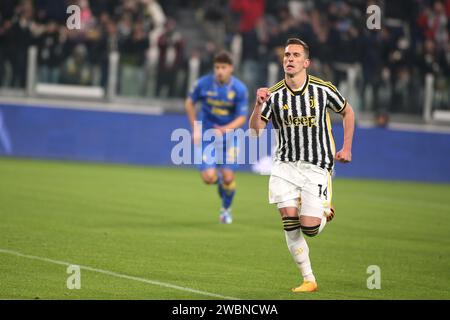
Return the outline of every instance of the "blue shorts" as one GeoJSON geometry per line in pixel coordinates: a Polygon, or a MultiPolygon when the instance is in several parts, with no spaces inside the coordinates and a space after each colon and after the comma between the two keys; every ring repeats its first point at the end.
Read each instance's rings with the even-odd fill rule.
{"type": "Polygon", "coordinates": [[[227,140],[223,139],[220,139],[212,141],[204,141],[199,145],[195,147],[196,156],[201,159],[201,163],[196,165],[201,172],[202,171],[213,168],[222,169],[226,169],[234,171],[238,168],[239,164],[238,165],[239,146],[237,137],[232,137],[227,140]]]}

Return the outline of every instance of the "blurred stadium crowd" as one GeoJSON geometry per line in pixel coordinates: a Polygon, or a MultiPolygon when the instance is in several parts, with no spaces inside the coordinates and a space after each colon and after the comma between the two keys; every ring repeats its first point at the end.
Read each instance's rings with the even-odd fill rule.
{"type": "Polygon", "coordinates": [[[0,86],[22,88],[26,85],[27,50],[32,44],[38,47],[39,82],[106,86],[108,75],[108,57],[111,52],[120,52],[118,92],[122,95],[149,97],[184,97],[189,86],[188,79],[190,60],[195,56],[200,62],[200,74],[210,71],[213,53],[222,47],[233,51],[237,61],[237,75],[242,77],[252,93],[257,87],[267,85],[270,62],[280,62],[285,40],[291,36],[300,37],[310,44],[313,63],[310,72],[338,84],[347,80],[349,69],[356,70],[356,85],[362,111],[420,113],[422,108],[424,79],[428,72],[435,76],[435,91],[441,93],[436,103],[449,108],[450,74],[450,0],[398,0],[394,1],[352,0],[341,1],[311,0],[270,1],[264,0],[80,0],[74,1],[30,0],[0,0],[0,86]],[[372,4],[378,4],[382,10],[382,30],[369,30],[366,26],[366,7],[372,4]],[[81,31],[66,28],[67,6],[75,4],[81,7],[81,31]]]}

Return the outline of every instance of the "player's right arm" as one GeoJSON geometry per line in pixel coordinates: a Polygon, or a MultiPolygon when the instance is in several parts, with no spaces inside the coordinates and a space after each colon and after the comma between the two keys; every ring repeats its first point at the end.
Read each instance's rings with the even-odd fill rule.
{"type": "Polygon", "coordinates": [[[195,145],[199,144],[201,140],[201,130],[198,126],[198,123],[196,115],[196,111],[195,107],[196,103],[202,99],[201,89],[205,80],[205,76],[196,81],[188,96],[185,101],[185,108],[187,115],[189,121],[192,129],[192,138],[195,145]]]}
{"type": "Polygon", "coordinates": [[[256,101],[255,106],[249,120],[249,126],[253,134],[259,136],[260,132],[266,127],[267,123],[262,116],[263,107],[271,108],[266,104],[270,98],[270,92],[268,88],[258,88],[256,96],[256,101]]]}
{"type": "Polygon", "coordinates": [[[200,130],[197,126],[196,117],[195,103],[190,96],[186,98],[185,103],[185,108],[187,115],[189,121],[192,129],[192,135],[193,141],[196,145],[200,142],[201,134],[200,130]]]}

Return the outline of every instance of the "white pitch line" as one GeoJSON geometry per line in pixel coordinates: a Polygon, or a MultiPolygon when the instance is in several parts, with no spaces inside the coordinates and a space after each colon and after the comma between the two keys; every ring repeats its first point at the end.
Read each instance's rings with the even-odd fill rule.
{"type": "Polygon", "coordinates": [[[187,292],[195,293],[201,295],[223,299],[228,300],[240,300],[239,298],[231,297],[208,292],[185,287],[148,279],[122,274],[106,270],[85,266],[79,265],[75,263],[70,263],[62,261],[41,257],[25,254],[15,251],[0,248],[0,253],[8,254],[20,257],[36,260],[47,262],[55,264],[67,266],[72,265],[78,265],[82,269],[124,279],[132,280],[145,283],[168,288],[174,289],[187,292]]]}

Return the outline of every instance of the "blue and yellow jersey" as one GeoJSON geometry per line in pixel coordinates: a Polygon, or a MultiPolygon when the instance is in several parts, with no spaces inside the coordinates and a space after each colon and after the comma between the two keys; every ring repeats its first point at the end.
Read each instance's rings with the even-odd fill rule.
{"type": "Polygon", "coordinates": [[[194,103],[201,102],[201,109],[196,120],[203,121],[203,130],[211,128],[215,125],[225,125],[240,116],[247,116],[248,110],[248,90],[245,84],[232,75],[229,83],[221,85],[215,79],[213,73],[200,78],[195,84],[189,95],[194,103]]]}

